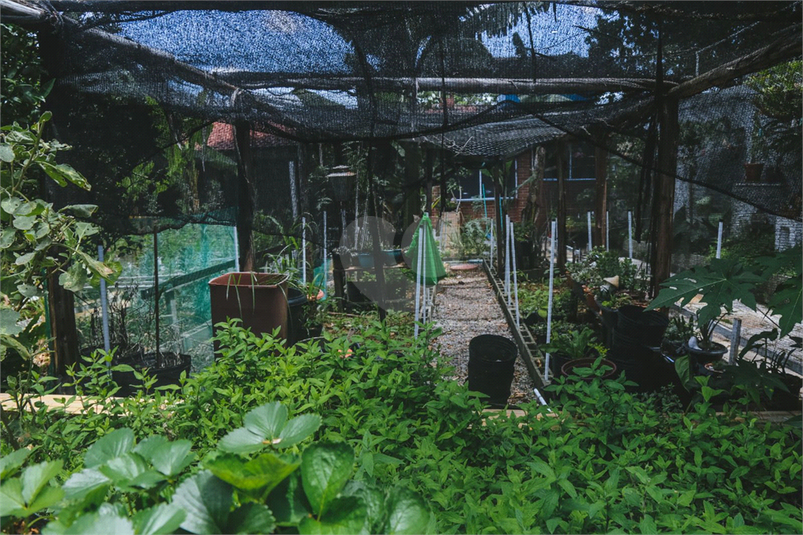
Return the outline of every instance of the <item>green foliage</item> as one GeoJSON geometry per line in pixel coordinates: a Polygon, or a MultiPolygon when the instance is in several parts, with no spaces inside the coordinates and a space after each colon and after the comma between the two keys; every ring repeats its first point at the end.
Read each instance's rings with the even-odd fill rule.
{"type": "Polygon", "coordinates": [[[727,313],[732,313],[734,301],[739,300],[754,311],[756,306],[755,297],[751,291],[762,279],[735,259],[714,259],[709,265],[699,266],[672,276],[661,284],[663,288],[658,295],[648,306],[647,310],[671,306],[680,300],[680,306],[684,306],[699,294],[703,295],[701,301],[706,304],[696,312],[698,331],[698,338],[703,348],[709,348],[711,336],[715,327],[727,313]]]}
{"type": "Polygon", "coordinates": [[[57,152],[70,148],[56,141],[43,141],[43,130],[51,115],[48,111],[28,129],[15,124],[2,127],[0,134],[0,219],[4,227],[0,236],[0,263],[3,275],[2,302],[1,307],[4,324],[8,325],[0,335],[0,350],[3,357],[9,347],[26,358],[30,358],[32,349],[44,335],[40,319],[47,276],[58,275],[58,283],[74,293],[88,283],[98,283],[101,278],[112,280],[119,269],[113,262],[101,263],[84,250],[91,237],[98,232],[97,226],[83,220],[91,216],[96,207],[88,205],[73,205],[57,210],[49,203],[39,198],[40,180],[47,176],[62,187],[69,183],[84,189],[90,189],[87,180],[69,165],[56,163],[57,152]]]}
{"type": "Polygon", "coordinates": [[[602,247],[595,247],[579,262],[567,264],[567,270],[575,281],[588,287],[594,292],[598,292],[603,283],[605,278],[619,277],[619,284],[618,289],[637,290],[643,290],[643,284],[638,277],[638,269],[629,258],[620,259],[617,253],[612,251],[607,251],[602,247]]]}
{"type": "Polygon", "coordinates": [[[596,338],[594,331],[589,328],[584,326],[581,331],[575,330],[556,332],[549,344],[542,347],[542,351],[546,353],[557,354],[561,354],[571,359],[585,358],[592,347],[592,345],[596,338]]]}
{"type": "MultiPolygon", "coordinates": [[[[288,348],[270,336],[258,337],[231,323],[218,334],[222,353],[210,368],[187,380],[179,392],[159,391],[148,397],[119,400],[102,397],[80,414],[68,416],[42,408],[25,417],[37,421],[21,444],[38,443],[29,456],[0,462],[7,479],[16,478],[22,463],[64,461],[68,508],[80,502],[90,504],[73,520],[63,511],[45,528],[77,531],[98,521],[140,533],[139,514],[179,523],[185,531],[231,532],[248,522],[244,531],[463,533],[508,532],[728,532],[733,531],[784,532],[801,530],[801,429],[758,421],[735,403],[718,416],[710,404],[720,385],[699,385],[708,397],[685,413],[668,409],[667,396],[637,397],[626,392],[625,378],[604,382],[587,367],[588,382],[555,382],[549,389],[552,413],[537,403],[523,406],[524,416],[501,414],[485,419],[478,396],[449,378],[453,373],[429,346],[434,331],[425,331],[417,341],[365,316],[355,331],[322,344],[288,348]],[[289,448],[271,444],[296,419],[308,411],[320,415],[322,426],[289,448]],[[245,433],[260,439],[259,449],[241,454],[221,450],[222,438],[245,433]],[[147,489],[131,484],[131,478],[148,478],[151,472],[164,479],[147,489]],[[163,463],[157,463],[155,452],[177,442],[163,463]],[[178,508],[187,515],[179,521],[170,513],[178,508]],[[199,459],[185,466],[185,451],[199,459]],[[89,444],[99,436],[109,437],[97,447],[89,444]],[[175,490],[161,492],[161,484],[175,490]]],[[[41,518],[52,519],[54,510],[46,509],[41,518]]]]}
{"type": "Polygon", "coordinates": [[[24,126],[31,125],[37,121],[40,109],[53,86],[54,80],[43,83],[41,79],[44,73],[39,55],[37,39],[34,34],[14,24],[3,22],[0,26],[0,38],[3,44],[0,53],[2,60],[0,85],[4,88],[0,97],[0,106],[2,106],[2,125],[9,125],[16,122],[24,126]]]}
{"type": "Polygon", "coordinates": [[[487,218],[475,218],[468,221],[461,227],[460,232],[459,253],[462,258],[477,258],[487,254],[489,249],[488,240],[488,234],[493,223],[491,219],[487,218]]]}
{"type": "MultiPolygon", "coordinates": [[[[30,527],[42,520],[50,520],[43,532],[52,534],[94,532],[102,526],[123,533],[150,534],[172,533],[180,527],[191,533],[272,533],[279,526],[296,529],[303,533],[425,533],[430,525],[428,507],[418,495],[402,488],[385,490],[375,485],[349,483],[355,464],[354,448],[343,442],[318,442],[307,447],[301,455],[262,453],[248,460],[220,451],[210,453],[205,460],[198,462],[188,440],[171,441],[157,434],[137,443],[132,429],[120,428],[99,439],[84,454],[84,469],[74,473],[60,486],[55,478],[62,471],[62,460],[48,461],[26,467],[20,477],[12,477],[25,457],[15,453],[0,460],[5,472],[2,486],[0,512],[6,523],[15,520],[30,527]]],[[[279,435],[289,427],[298,442],[314,432],[321,419],[307,413],[285,423],[288,410],[277,402],[259,407],[245,415],[246,427],[233,430],[279,435]],[[292,422],[316,421],[315,427],[292,422]]],[[[276,448],[280,442],[268,441],[267,446],[276,448]]]]}

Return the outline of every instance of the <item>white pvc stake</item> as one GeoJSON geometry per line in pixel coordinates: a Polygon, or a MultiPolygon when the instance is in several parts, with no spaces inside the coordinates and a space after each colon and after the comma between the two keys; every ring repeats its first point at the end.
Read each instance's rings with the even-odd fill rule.
{"type": "MultiPolygon", "coordinates": [[[[513,252],[512,253],[512,261],[513,265],[512,269],[513,273],[513,289],[515,304],[516,322],[517,328],[520,328],[520,316],[519,307],[518,288],[517,283],[516,262],[515,249],[512,245],[513,252]]],[[[513,235],[513,223],[510,221],[511,235],[513,235]]]]}
{"type": "MultiPolygon", "coordinates": [[[[493,263],[494,254],[495,246],[495,237],[494,233],[493,224],[490,224],[490,239],[489,262],[489,266],[493,269],[494,264],[493,263]]],[[[499,273],[496,270],[495,273],[499,273]]]]}
{"type": "Polygon", "coordinates": [[[590,252],[592,248],[592,225],[591,213],[589,210],[587,213],[588,236],[588,251],[590,252]]]}
{"type": "Polygon", "coordinates": [[[738,358],[739,351],[741,340],[741,333],[742,323],[741,319],[734,318],[732,326],[729,356],[728,364],[735,364],[738,358]]]}
{"type": "MultiPolygon", "coordinates": [[[[557,231],[557,222],[556,220],[552,222],[552,237],[550,257],[549,282],[548,307],[546,341],[548,345],[551,340],[551,329],[553,302],[554,275],[555,247],[555,238],[557,231]]],[[[550,353],[546,353],[545,358],[545,366],[544,381],[548,383],[549,379],[550,353]]]]}
{"type": "MultiPolygon", "coordinates": [[[[104,346],[104,351],[109,352],[110,350],[109,322],[108,313],[107,290],[105,279],[101,278],[100,283],[101,312],[102,316],[102,331],[104,346]]],[[[104,250],[102,245],[98,245],[98,259],[101,264],[104,260],[104,250]]]]}
{"type": "Polygon", "coordinates": [[[306,220],[305,216],[302,216],[302,284],[306,285],[306,220]]]}
{"type": "Polygon", "coordinates": [[[354,248],[356,249],[358,245],[359,221],[359,184],[357,180],[357,184],[355,192],[355,217],[354,222],[355,226],[354,233],[354,248]]]}
{"type": "Polygon", "coordinates": [[[510,228],[509,224],[510,222],[509,217],[510,216],[506,215],[506,230],[505,253],[505,276],[504,287],[507,297],[508,307],[511,303],[510,296],[510,257],[509,253],[510,247],[510,228]]]}
{"type": "Polygon", "coordinates": [[[414,320],[415,324],[414,331],[414,337],[418,338],[420,313],[419,305],[420,297],[420,280],[422,265],[422,250],[421,245],[423,238],[423,229],[419,227],[418,236],[418,255],[417,262],[416,279],[415,302],[415,316],[414,320]]]}
{"type": "Polygon", "coordinates": [[[628,234],[629,258],[632,262],[633,254],[632,231],[632,212],[628,210],[628,234]]]}
{"type": "Polygon", "coordinates": [[[236,224],[233,228],[234,253],[235,271],[240,271],[239,255],[238,234],[237,227],[236,224]]]}
{"type": "Polygon", "coordinates": [[[609,251],[609,232],[610,228],[609,217],[609,213],[610,212],[606,211],[606,240],[605,238],[606,251],[609,251]]]}
{"type": "Polygon", "coordinates": [[[724,222],[720,221],[718,227],[717,249],[716,250],[716,258],[719,259],[721,258],[721,251],[723,231],[723,223],[724,222]]]}
{"type": "Polygon", "coordinates": [[[325,210],[323,213],[323,271],[324,275],[323,280],[323,287],[325,296],[327,292],[328,280],[328,262],[327,239],[327,213],[325,210]]]}

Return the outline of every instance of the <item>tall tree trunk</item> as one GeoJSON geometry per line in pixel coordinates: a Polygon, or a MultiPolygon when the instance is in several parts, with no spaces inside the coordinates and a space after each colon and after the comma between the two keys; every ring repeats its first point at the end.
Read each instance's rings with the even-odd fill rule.
{"type": "Polygon", "coordinates": [[[659,172],[657,176],[655,209],[653,215],[654,240],[651,295],[657,295],[660,288],[660,283],[669,278],[671,271],[671,253],[673,229],[673,217],[679,136],[678,111],[678,100],[671,98],[664,98],[659,109],[660,127],[660,142],[658,150],[659,172]]]}
{"type": "Polygon", "coordinates": [[[252,178],[252,156],[250,144],[250,125],[244,121],[237,121],[234,126],[238,171],[238,211],[237,220],[238,244],[240,256],[239,261],[239,269],[243,272],[249,272],[254,270],[254,256],[252,231],[254,207],[254,190],[252,178]]]}

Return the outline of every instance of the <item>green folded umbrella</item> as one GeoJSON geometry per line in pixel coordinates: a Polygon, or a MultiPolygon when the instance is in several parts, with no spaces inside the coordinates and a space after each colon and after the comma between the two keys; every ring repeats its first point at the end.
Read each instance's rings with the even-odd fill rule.
{"type": "Polygon", "coordinates": [[[446,276],[446,273],[439,253],[438,246],[432,232],[432,224],[430,219],[427,214],[424,214],[415,230],[411,244],[406,253],[414,273],[417,269],[418,263],[418,243],[419,229],[423,227],[424,231],[425,255],[423,259],[425,284],[432,285],[446,276]]]}

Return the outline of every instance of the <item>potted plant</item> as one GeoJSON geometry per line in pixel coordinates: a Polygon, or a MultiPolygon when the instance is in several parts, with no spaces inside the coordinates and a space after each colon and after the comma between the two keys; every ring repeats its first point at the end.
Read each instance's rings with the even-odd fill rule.
{"type": "Polygon", "coordinates": [[[751,291],[762,279],[743,265],[738,259],[713,259],[710,264],[696,267],[672,276],[661,284],[663,288],[655,299],[648,305],[647,310],[671,306],[680,301],[680,307],[688,304],[699,295],[700,302],[705,304],[694,313],[696,327],[693,334],[685,344],[684,349],[697,364],[706,364],[720,359],[727,351],[726,346],[712,340],[715,329],[728,314],[732,313],[734,301],[738,300],[755,310],[755,297],[751,291]]]}
{"type": "Polygon", "coordinates": [[[662,354],[668,356],[673,359],[683,354],[683,349],[688,340],[694,336],[694,321],[693,317],[686,319],[682,314],[671,318],[668,326],[664,334],[661,346],[662,354]]]}
{"type": "MultiPolygon", "coordinates": [[[[217,325],[231,318],[242,319],[242,326],[251,329],[255,334],[270,333],[279,328],[278,336],[287,339],[288,315],[287,290],[289,276],[282,273],[231,272],[212,279],[209,283],[211,303],[211,312],[213,327],[217,333],[217,325]]],[[[215,347],[216,354],[219,348],[215,347]]]]}
{"type": "MultiPolygon", "coordinates": [[[[604,350],[596,343],[596,336],[593,330],[584,326],[581,330],[572,330],[562,333],[557,333],[549,343],[542,347],[542,352],[550,354],[555,369],[560,370],[563,375],[567,376],[571,374],[571,370],[576,367],[588,367],[593,364],[604,350]]],[[[612,369],[603,377],[608,378],[614,375],[617,366],[612,362],[606,359],[602,362],[612,369]]]]}

